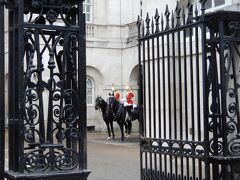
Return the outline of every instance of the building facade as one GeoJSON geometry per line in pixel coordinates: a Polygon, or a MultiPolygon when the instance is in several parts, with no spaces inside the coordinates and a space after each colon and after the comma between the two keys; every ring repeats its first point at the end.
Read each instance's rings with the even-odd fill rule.
{"type": "MultiPolygon", "coordinates": [[[[111,89],[112,83],[114,83],[116,89],[120,91],[122,96],[121,98],[125,98],[125,87],[126,83],[129,83],[135,94],[135,101],[137,104],[138,74],[138,61],[137,38],[137,28],[136,21],[139,14],[143,18],[145,18],[148,11],[150,16],[154,16],[155,10],[157,7],[160,13],[164,13],[167,3],[170,10],[175,9],[176,4],[176,0],[169,0],[164,2],[153,0],[117,0],[113,1],[109,0],[100,1],[96,0],[87,0],[88,4],[86,10],[87,16],[87,71],[89,86],[93,88],[87,92],[89,93],[88,108],[88,126],[95,126],[95,130],[101,130],[105,128],[101,117],[101,113],[94,110],[94,100],[98,94],[106,99],[111,89]]],[[[240,5],[240,0],[207,0],[206,5],[207,9],[207,13],[220,10],[240,10],[239,3],[240,5]]],[[[188,0],[179,0],[181,7],[186,7],[188,3],[188,0]]],[[[136,121],[134,130],[137,131],[138,125],[136,121]]],[[[195,0],[196,3],[199,0],[195,0]]]]}
{"type": "MultiPolygon", "coordinates": [[[[121,98],[125,98],[126,93],[125,88],[126,84],[129,84],[135,95],[134,100],[137,104],[138,76],[138,60],[137,37],[137,27],[136,23],[138,15],[145,18],[148,11],[151,18],[153,16],[157,7],[160,13],[164,13],[166,5],[167,3],[170,9],[174,9],[176,5],[176,0],[159,1],[155,0],[85,0],[84,11],[86,15],[86,27],[87,75],[86,79],[87,87],[87,109],[88,127],[95,127],[95,130],[105,131],[106,127],[102,118],[101,112],[95,110],[95,100],[97,96],[101,96],[105,99],[107,98],[113,83],[116,89],[121,92],[121,98]]],[[[224,9],[227,10],[240,10],[240,0],[207,0],[207,12],[210,12],[224,9]]],[[[8,45],[7,38],[7,18],[6,21],[6,30],[6,60],[8,55],[7,49],[8,45]]],[[[189,0],[180,0],[180,4],[185,7],[189,0]]],[[[138,122],[134,122],[134,130],[138,131],[138,122]]],[[[7,63],[6,64],[6,86],[8,82],[7,63]]],[[[8,110],[7,103],[6,104],[6,112],[8,110]]],[[[7,88],[6,90],[6,98],[7,96],[7,88]]]]}
{"type": "Polygon", "coordinates": [[[125,87],[128,82],[135,94],[135,103],[137,103],[138,75],[137,34],[137,28],[136,23],[137,17],[140,12],[140,4],[139,0],[105,0],[101,1],[95,0],[87,0],[85,8],[87,26],[86,24],[87,42],[86,46],[87,56],[87,108],[88,126],[95,127],[95,130],[105,130],[106,128],[100,111],[95,111],[94,105],[96,96],[102,96],[105,100],[108,96],[108,93],[111,92],[111,89],[113,82],[115,87],[121,94],[121,99],[125,98],[126,94],[125,87]]]}

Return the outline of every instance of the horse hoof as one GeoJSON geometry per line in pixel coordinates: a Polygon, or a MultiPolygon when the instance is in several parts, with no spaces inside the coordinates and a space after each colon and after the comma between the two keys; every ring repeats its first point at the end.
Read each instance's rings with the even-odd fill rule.
{"type": "Polygon", "coordinates": [[[131,136],[129,135],[127,135],[126,138],[127,139],[131,136]]]}
{"type": "Polygon", "coordinates": [[[111,140],[111,137],[107,137],[107,140],[111,140]]]}

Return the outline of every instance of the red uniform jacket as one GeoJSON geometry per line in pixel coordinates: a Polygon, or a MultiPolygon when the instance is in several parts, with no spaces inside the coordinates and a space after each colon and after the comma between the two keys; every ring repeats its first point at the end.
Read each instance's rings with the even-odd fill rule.
{"type": "Polygon", "coordinates": [[[120,94],[117,90],[114,94],[115,99],[116,99],[118,102],[120,98],[120,94]]]}
{"type": "Polygon", "coordinates": [[[126,100],[128,104],[133,104],[133,100],[131,99],[135,96],[134,95],[132,91],[128,91],[126,95],[126,100]]]}

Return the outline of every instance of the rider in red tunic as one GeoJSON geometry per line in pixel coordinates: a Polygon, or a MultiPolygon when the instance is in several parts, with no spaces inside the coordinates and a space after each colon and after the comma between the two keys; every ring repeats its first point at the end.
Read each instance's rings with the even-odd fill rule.
{"type": "Polygon", "coordinates": [[[133,105],[133,99],[134,95],[132,91],[129,89],[126,94],[126,101],[128,105],[133,105]]]}
{"type": "Polygon", "coordinates": [[[121,96],[119,91],[116,90],[114,86],[114,84],[112,84],[112,89],[113,95],[117,101],[119,101],[121,96]]]}
{"type": "Polygon", "coordinates": [[[118,101],[120,100],[120,92],[116,91],[114,94],[115,99],[118,101]]]}
{"type": "Polygon", "coordinates": [[[134,95],[132,91],[128,85],[126,87],[127,94],[126,92],[126,97],[127,107],[126,105],[127,111],[130,117],[132,117],[133,103],[133,99],[134,95]]]}

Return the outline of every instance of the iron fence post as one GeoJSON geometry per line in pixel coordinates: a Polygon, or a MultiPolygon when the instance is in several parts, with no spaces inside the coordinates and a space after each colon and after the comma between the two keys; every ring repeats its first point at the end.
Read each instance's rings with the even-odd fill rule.
{"type": "Polygon", "coordinates": [[[16,38],[16,40],[19,44],[17,53],[19,58],[18,63],[18,79],[17,77],[18,85],[18,97],[19,109],[18,122],[17,127],[20,128],[16,131],[19,136],[19,148],[18,152],[19,154],[19,158],[18,162],[19,172],[24,173],[24,164],[22,163],[24,160],[24,121],[25,105],[25,101],[24,97],[25,95],[24,90],[25,92],[24,82],[23,84],[25,78],[23,77],[25,76],[24,69],[24,50],[25,45],[24,38],[24,20],[23,18],[24,14],[25,0],[19,0],[15,3],[17,3],[18,9],[17,15],[18,19],[18,27],[17,31],[18,35],[16,38]],[[21,42],[24,45],[20,46],[21,42]]]}
{"type": "MultiPolygon", "coordinates": [[[[9,149],[8,153],[9,161],[9,170],[11,170],[15,172],[19,170],[18,164],[19,152],[20,148],[19,144],[20,144],[18,125],[19,119],[19,87],[18,76],[20,75],[18,66],[19,62],[16,60],[20,60],[19,57],[18,51],[19,47],[18,42],[19,44],[18,37],[18,11],[12,8],[14,6],[11,6],[8,12],[9,12],[8,19],[8,29],[9,27],[8,35],[8,43],[9,41],[8,50],[9,48],[8,55],[8,75],[9,73],[8,80],[9,84],[8,97],[8,105],[9,109],[8,114],[9,120],[8,125],[8,129],[9,139],[8,137],[9,149]]],[[[12,4],[8,2],[7,3],[8,5],[15,5],[17,1],[11,1],[12,4]]]]}
{"type": "Polygon", "coordinates": [[[79,26],[79,45],[80,51],[78,54],[78,75],[79,79],[78,83],[79,89],[78,94],[79,92],[79,107],[80,115],[79,119],[81,124],[79,129],[80,133],[80,141],[79,145],[80,157],[79,161],[80,163],[79,168],[82,169],[86,169],[87,167],[87,149],[86,132],[86,128],[87,126],[86,121],[87,117],[86,110],[86,38],[85,33],[86,35],[85,22],[85,16],[83,13],[83,0],[79,0],[79,9],[78,14],[79,12],[78,21],[80,25],[81,23],[81,26],[79,26]]]}
{"type": "Polygon", "coordinates": [[[4,0],[0,0],[0,42],[0,180],[4,180],[4,173],[5,167],[4,169],[5,163],[5,108],[4,97],[5,99],[4,93],[5,89],[4,88],[5,83],[4,79],[5,71],[5,54],[4,41],[5,43],[4,34],[4,5],[5,1],[4,0]]]}
{"type": "Polygon", "coordinates": [[[207,65],[206,38],[206,25],[205,10],[205,6],[206,0],[200,0],[201,8],[201,22],[202,20],[201,27],[202,45],[202,69],[202,74],[203,88],[202,86],[203,92],[203,106],[204,130],[205,128],[204,135],[204,144],[206,153],[205,156],[206,157],[205,162],[205,174],[206,180],[209,180],[210,178],[210,166],[208,160],[210,146],[209,148],[209,138],[208,125],[209,121],[208,116],[208,106],[209,108],[208,99],[208,84],[207,69],[207,65]]]}

